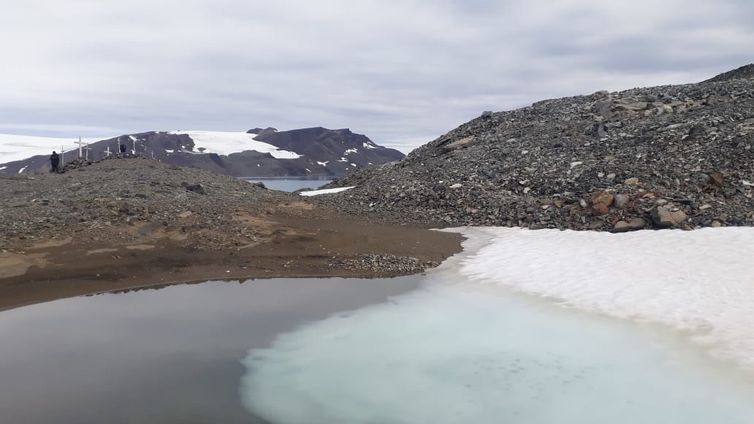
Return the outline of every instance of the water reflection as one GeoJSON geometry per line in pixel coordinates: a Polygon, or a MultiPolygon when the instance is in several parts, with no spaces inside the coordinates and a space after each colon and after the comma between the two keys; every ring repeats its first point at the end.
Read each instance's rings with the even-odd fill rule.
{"type": "Polygon", "coordinates": [[[291,330],[304,321],[322,319],[334,312],[383,301],[388,297],[415,287],[417,278],[407,278],[383,280],[315,279],[284,279],[251,281],[243,284],[219,282],[61,300],[0,313],[0,409],[3,423],[221,423],[246,423],[261,422],[241,406],[238,391],[239,381],[245,370],[240,361],[250,347],[266,347],[278,333],[291,330]]]}

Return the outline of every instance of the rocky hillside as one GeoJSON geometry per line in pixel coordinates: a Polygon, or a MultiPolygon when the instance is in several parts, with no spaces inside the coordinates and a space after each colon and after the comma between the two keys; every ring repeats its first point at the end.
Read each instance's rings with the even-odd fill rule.
{"type": "MultiPolygon", "coordinates": [[[[331,130],[318,127],[286,131],[256,128],[245,133],[199,131],[149,132],[122,136],[91,143],[88,154],[90,160],[99,160],[117,151],[121,144],[125,145],[129,153],[155,159],[168,164],[194,167],[232,176],[247,177],[295,176],[302,177],[326,177],[341,176],[373,164],[380,164],[401,159],[404,155],[398,151],[378,146],[366,136],[354,133],[347,129],[331,130]]],[[[4,163],[0,154],[0,173],[11,174],[49,170],[49,153],[4,163]]],[[[79,155],[77,150],[66,154],[64,159],[68,161],[79,155]]],[[[51,145],[49,151],[60,147],[51,145]]]]}
{"type": "Polygon", "coordinates": [[[648,228],[754,225],[754,65],[750,65],[698,84],[643,88],[542,101],[525,108],[504,112],[487,112],[409,154],[404,160],[359,172],[335,182],[332,186],[357,186],[352,190],[320,198],[352,213],[396,220],[411,220],[448,226],[467,225],[490,225],[623,231],[648,228]]]}
{"type": "Polygon", "coordinates": [[[73,234],[86,239],[112,239],[132,236],[121,229],[150,223],[149,232],[159,231],[178,234],[193,246],[216,247],[227,245],[241,245],[251,243],[257,236],[242,222],[234,218],[232,213],[241,210],[251,213],[259,213],[276,203],[288,201],[288,197],[282,193],[270,191],[237,179],[202,170],[173,166],[141,158],[107,160],[71,169],[63,175],[46,173],[34,176],[27,174],[6,176],[0,175],[0,196],[5,200],[0,207],[0,245],[6,247],[13,242],[50,239],[56,236],[73,234]],[[208,229],[224,229],[222,233],[208,229]]]}

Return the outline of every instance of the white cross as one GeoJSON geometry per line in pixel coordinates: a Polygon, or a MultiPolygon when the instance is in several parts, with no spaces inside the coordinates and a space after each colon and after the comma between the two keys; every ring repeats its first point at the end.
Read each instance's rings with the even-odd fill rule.
{"type": "Polygon", "coordinates": [[[78,138],[80,139],[76,142],[73,143],[78,144],[79,148],[79,158],[81,158],[83,152],[82,151],[83,145],[87,143],[82,142],[81,137],[78,138]]]}
{"type": "Polygon", "coordinates": [[[109,146],[107,146],[107,148],[105,152],[106,156],[108,156],[108,158],[111,154],[109,146]]]}

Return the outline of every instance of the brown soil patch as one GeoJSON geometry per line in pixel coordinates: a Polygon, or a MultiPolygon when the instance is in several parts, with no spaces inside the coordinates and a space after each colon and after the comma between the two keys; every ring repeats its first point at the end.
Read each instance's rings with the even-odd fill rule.
{"type": "Polygon", "coordinates": [[[143,224],[102,230],[122,237],[99,237],[95,240],[74,236],[48,243],[37,243],[25,250],[17,246],[14,252],[0,253],[0,310],[72,296],[130,288],[207,280],[288,277],[376,277],[400,275],[417,271],[398,268],[377,270],[342,265],[373,255],[389,255],[397,257],[415,258],[422,263],[438,263],[461,249],[459,235],[409,227],[374,224],[339,216],[320,208],[312,208],[306,219],[296,213],[279,212],[259,215],[243,212],[234,217],[256,241],[237,244],[233,234],[227,234],[223,228],[206,228],[186,233],[167,231],[160,225],[143,224]],[[191,238],[201,233],[200,239],[211,239],[217,242],[210,247],[190,244],[191,238]]]}

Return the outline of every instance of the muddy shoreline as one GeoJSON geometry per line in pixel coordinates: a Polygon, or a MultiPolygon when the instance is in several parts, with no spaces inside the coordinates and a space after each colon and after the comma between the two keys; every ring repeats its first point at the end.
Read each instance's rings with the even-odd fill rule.
{"type": "Polygon", "coordinates": [[[341,216],[309,218],[282,216],[268,217],[268,226],[272,236],[263,243],[245,248],[207,249],[182,245],[168,238],[147,235],[137,240],[88,241],[71,236],[27,245],[0,254],[0,311],[62,298],[113,291],[207,281],[289,277],[351,277],[364,278],[391,277],[417,273],[434,266],[461,249],[459,235],[418,228],[373,224],[341,216]]]}

